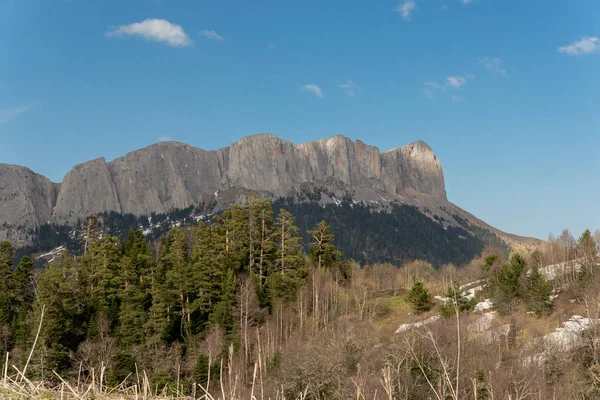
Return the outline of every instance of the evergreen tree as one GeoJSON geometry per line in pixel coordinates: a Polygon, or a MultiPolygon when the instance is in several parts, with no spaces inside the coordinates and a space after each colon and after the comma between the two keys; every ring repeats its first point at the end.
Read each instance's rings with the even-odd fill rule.
{"type": "Polygon", "coordinates": [[[432,300],[432,296],[428,290],[424,286],[423,282],[416,280],[413,285],[407,296],[406,300],[410,305],[414,313],[419,314],[429,311],[433,307],[432,300]]]}
{"type": "Polygon", "coordinates": [[[534,313],[538,317],[548,313],[550,311],[552,304],[550,298],[552,290],[551,286],[546,281],[537,267],[533,267],[527,275],[525,282],[525,297],[527,310],[534,313]]]}
{"type": "Polygon", "coordinates": [[[497,275],[496,286],[497,297],[494,303],[499,311],[504,314],[508,314],[511,313],[518,301],[522,296],[522,289],[521,291],[523,273],[526,271],[527,265],[526,261],[520,254],[516,253],[511,258],[509,264],[506,264],[501,267],[497,275]]]}
{"type": "Polygon", "coordinates": [[[120,284],[122,248],[118,239],[114,236],[106,235],[103,239],[90,242],[88,249],[90,274],[91,294],[91,298],[92,306],[96,312],[104,314],[108,318],[111,329],[116,329],[118,325],[118,321],[120,305],[120,284]]]}
{"type": "Polygon", "coordinates": [[[288,212],[281,208],[277,220],[277,235],[278,239],[277,258],[274,268],[269,277],[269,289],[272,296],[282,298],[287,301],[291,301],[295,299],[296,292],[298,288],[302,283],[307,273],[305,266],[305,257],[302,251],[302,239],[298,232],[298,228],[294,225],[294,217],[288,212]]]}
{"type": "Polygon", "coordinates": [[[196,330],[203,330],[210,318],[216,305],[220,302],[221,298],[224,281],[227,269],[227,258],[225,252],[225,244],[223,230],[214,226],[209,226],[201,222],[195,230],[194,247],[192,258],[195,283],[196,281],[197,294],[192,305],[192,310],[200,316],[199,321],[196,321],[196,330]]]}
{"type": "Polygon", "coordinates": [[[458,309],[458,313],[463,312],[467,313],[472,311],[476,304],[474,297],[470,299],[465,296],[460,288],[459,282],[455,281],[447,288],[444,295],[450,300],[443,302],[441,309],[441,313],[444,317],[448,318],[454,316],[458,309]]]}
{"type": "Polygon", "coordinates": [[[31,311],[34,298],[34,265],[32,261],[29,257],[25,256],[21,259],[13,275],[13,280],[15,289],[14,310],[14,316],[13,329],[16,341],[22,344],[26,337],[29,328],[26,321],[27,313],[31,311]]]}
{"type": "MultiPolygon", "coordinates": [[[[40,361],[38,365],[43,365],[47,373],[52,368],[58,369],[64,372],[70,365],[69,351],[76,351],[78,344],[85,339],[86,331],[86,325],[89,321],[89,315],[86,311],[86,305],[76,278],[76,270],[73,258],[68,251],[64,250],[59,255],[57,260],[44,269],[37,282],[37,294],[29,322],[29,326],[36,326],[39,321],[42,308],[47,307],[39,339],[40,345],[48,350],[48,358],[45,363],[40,361]]],[[[29,331],[29,339],[32,343],[36,333],[35,328],[29,331]]],[[[43,356],[44,352],[38,352],[38,356],[43,356]]]]}
{"type": "Polygon", "coordinates": [[[579,238],[578,243],[579,250],[581,254],[584,261],[583,263],[585,268],[588,269],[592,275],[595,271],[595,267],[597,263],[597,252],[596,243],[594,238],[590,230],[586,229],[579,238]]]}
{"type": "Polygon", "coordinates": [[[123,248],[123,256],[121,260],[119,300],[120,300],[119,327],[118,336],[120,343],[126,347],[142,343],[146,335],[144,325],[146,321],[146,312],[149,307],[149,294],[153,261],[147,244],[142,233],[138,230],[130,234],[123,248]]]}
{"type": "Polygon", "coordinates": [[[342,279],[347,280],[351,279],[351,269],[348,263],[344,261],[341,252],[335,247],[334,242],[335,238],[331,231],[330,227],[325,221],[321,221],[315,229],[307,231],[310,237],[309,254],[311,260],[316,264],[318,268],[336,268],[340,274],[342,279]]]}
{"type": "Polygon", "coordinates": [[[10,243],[5,241],[0,244],[0,326],[9,326],[12,321],[13,313],[13,306],[15,298],[15,285],[13,277],[13,263],[14,251],[10,243]]]}

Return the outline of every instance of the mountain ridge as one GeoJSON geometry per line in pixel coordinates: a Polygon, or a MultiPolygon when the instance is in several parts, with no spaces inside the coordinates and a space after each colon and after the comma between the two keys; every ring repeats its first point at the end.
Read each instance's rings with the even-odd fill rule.
{"type": "Polygon", "coordinates": [[[354,141],[342,135],[296,144],[268,132],[244,137],[228,146],[215,150],[205,150],[180,142],[161,142],[130,152],[109,162],[103,157],[75,165],[58,184],[24,167],[0,164],[0,240],[22,238],[24,231],[48,222],[72,224],[90,214],[105,212],[130,213],[136,215],[167,212],[173,209],[182,209],[211,197],[223,206],[245,200],[249,191],[276,198],[296,194],[311,188],[324,187],[341,197],[349,194],[355,201],[372,202],[397,201],[419,207],[432,217],[438,215],[456,225],[455,214],[496,233],[510,236],[484,223],[448,201],[441,163],[430,146],[421,140],[382,152],[375,146],[368,145],[360,140],[354,141]]]}

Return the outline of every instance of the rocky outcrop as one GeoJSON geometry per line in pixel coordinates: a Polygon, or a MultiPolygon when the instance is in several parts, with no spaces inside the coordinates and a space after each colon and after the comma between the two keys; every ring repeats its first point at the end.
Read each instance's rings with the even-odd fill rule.
{"type": "Polygon", "coordinates": [[[53,184],[45,178],[21,167],[4,166],[1,170],[0,226],[35,226],[48,220],[71,223],[92,213],[111,211],[136,214],[160,213],[197,203],[201,198],[223,191],[243,189],[280,196],[286,195],[305,187],[333,186],[379,199],[383,195],[392,201],[415,195],[425,196],[435,202],[447,200],[441,163],[427,144],[419,142],[381,153],[378,148],[340,136],[299,144],[285,141],[271,134],[260,134],[243,138],[229,147],[213,151],[207,151],[176,142],[160,143],[128,154],[109,163],[101,158],[75,166],[65,177],[61,185],[53,184]]]}
{"type": "Polygon", "coordinates": [[[58,185],[53,183],[46,178],[34,172],[27,168],[13,165],[0,164],[0,241],[17,237],[18,233],[37,226],[42,223],[49,221],[57,197],[58,185]]]}

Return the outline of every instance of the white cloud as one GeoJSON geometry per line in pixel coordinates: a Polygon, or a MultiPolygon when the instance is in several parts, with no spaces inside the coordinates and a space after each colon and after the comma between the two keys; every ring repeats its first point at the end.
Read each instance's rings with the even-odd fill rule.
{"type": "Polygon", "coordinates": [[[590,54],[600,51],[600,39],[597,37],[582,37],[580,41],[578,41],[566,46],[559,47],[558,50],[559,53],[565,53],[574,56],[590,54]]]}
{"type": "Polygon", "coordinates": [[[452,101],[455,102],[463,102],[464,100],[464,98],[462,97],[458,97],[460,96],[453,95],[452,97],[452,101]]]}
{"type": "Polygon", "coordinates": [[[222,41],[225,40],[223,37],[218,34],[213,30],[207,30],[205,29],[199,33],[200,35],[212,40],[222,41]]]}
{"type": "Polygon", "coordinates": [[[411,16],[412,13],[416,7],[416,2],[413,0],[405,0],[396,7],[394,11],[398,12],[405,20],[409,20],[411,16]]]}
{"type": "Polygon", "coordinates": [[[356,93],[357,86],[353,81],[349,80],[347,82],[339,85],[339,89],[340,88],[345,90],[345,94],[349,97],[354,97],[356,93]]]}
{"type": "Polygon", "coordinates": [[[149,18],[144,21],[127,25],[123,25],[113,28],[106,33],[106,37],[121,36],[140,36],[148,40],[159,42],[163,42],[174,47],[183,47],[193,45],[192,41],[181,26],[162,19],[151,19],[149,18]]]}
{"type": "Polygon", "coordinates": [[[447,11],[448,9],[448,5],[446,4],[442,4],[441,8],[443,11],[447,11]]]}
{"type": "Polygon", "coordinates": [[[485,56],[480,58],[476,61],[482,65],[483,65],[486,70],[492,73],[497,76],[508,77],[507,71],[501,66],[502,62],[500,58],[494,57],[485,56]]]}
{"type": "Polygon", "coordinates": [[[450,76],[452,77],[448,77],[446,81],[448,85],[454,88],[459,88],[467,83],[467,79],[463,77],[457,76],[450,76]]]}
{"type": "Polygon", "coordinates": [[[168,136],[164,135],[166,136],[162,136],[158,138],[158,141],[161,142],[165,142],[172,141],[172,138],[168,136]]]}
{"type": "MultiPolygon", "coordinates": [[[[426,87],[423,90],[424,96],[430,100],[435,99],[437,93],[441,91],[445,91],[448,89],[458,89],[465,85],[469,81],[467,80],[475,79],[475,75],[468,74],[467,77],[457,76],[451,76],[446,79],[443,85],[432,81],[428,81],[424,83],[426,87]]],[[[461,101],[456,99],[462,99],[454,95],[452,98],[453,101],[461,101]]]]}
{"type": "Polygon", "coordinates": [[[0,110],[0,123],[4,124],[5,123],[9,123],[14,121],[18,118],[23,114],[29,111],[34,107],[35,103],[27,105],[8,108],[9,109],[0,110]]]}
{"type": "Polygon", "coordinates": [[[319,86],[312,84],[307,84],[302,87],[301,90],[310,92],[320,98],[323,98],[324,96],[322,90],[319,86]]]}
{"type": "Polygon", "coordinates": [[[459,0],[459,2],[465,5],[472,3],[473,0],[459,0]]]}

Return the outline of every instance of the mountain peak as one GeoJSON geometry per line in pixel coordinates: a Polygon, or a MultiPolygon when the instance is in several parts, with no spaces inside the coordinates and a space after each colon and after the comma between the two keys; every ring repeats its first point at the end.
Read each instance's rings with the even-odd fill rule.
{"type": "MultiPolygon", "coordinates": [[[[429,146],[421,141],[382,153],[376,147],[338,135],[329,138],[298,144],[283,140],[271,133],[262,133],[242,138],[228,147],[212,151],[207,151],[178,142],[161,142],[127,154],[110,162],[101,157],[76,166],[66,175],[57,192],[43,201],[31,201],[30,209],[24,214],[41,216],[28,220],[25,229],[48,221],[47,214],[51,213],[51,220],[60,223],[77,221],[92,213],[111,211],[141,215],[166,212],[178,208],[185,208],[218,191],[254,191],[276,197],[292,195],[308,188],[334,188],[364,199],[379,199],[383,194],[387,199],[406,200],[416,194],[445,201],[446,197],[442,166],[429,146]]],[[[34,191],[22,186],[22,182],[44,178],[10,172],[1,180],[7,182],[2,190],[12,193],[20,190],[30,199],[34,191]]],[[[0,202],[0,226],[16,226],[20,223],[14,217],[23,213],[4,211],[0,202]]],[[[40,186],[36,180],[30,187],[40,186]]]]}

